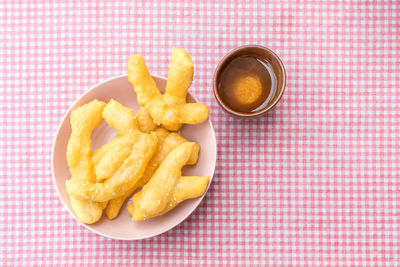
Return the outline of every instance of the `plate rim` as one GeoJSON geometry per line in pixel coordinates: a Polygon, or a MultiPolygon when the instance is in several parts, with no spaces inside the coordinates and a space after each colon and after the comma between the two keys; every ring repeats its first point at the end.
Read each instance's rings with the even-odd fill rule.
{"type": "MultiPolygon", "coordinates": [[[[215,171],[218,152],[217,139],[216,140],[215,130],[209,116],[207,122],[210,126],[214,144],[215,150],[215,160],[213,164],[212,170],[210,174],[210,180],[206,189],[202,196],[199,197],[199,202],[191,208],[187,214],[180,220],[175,224],[167,228],[148,235],[146,235],[140,238],[129,238],[117,237],[106,234],[103,233],[78,220],[74,213],[66,206],[66,204],[62,198],[56,183],[54,166],[55,150],[58,137],[62,126],[64,122],[67,118],[77,103],[85,96],[94,90],[101,85],[116,79],[125,78],[129,76],[126,74],[122,74],[111,77],[101,81],[92,86],[77,97],[77,99],[70,105],[68,109],[62,117],[58,125],[56,130],[52,141],[51,158],[51,169],[53,184],[56,190],[57,196],[65,208],[72,217],[76,221],[82,226],[92,232],[101,236],[116,240],[141,240],[151,238],[159,235],[165,233],[174,228],[186,220],[198,207],[202,202],[208,191],[211,186],[212,181],[214,177],[215,171]]],[[[153,78],[163,79],[163,80],[167,81],[167,78],[159,75],[151,74],[153,78]]],[[[200,102],[194,95],[189,92],[188,93],[196,102],[200,102]]],[[[103,220],[104,213],[102,217],[103,220]]]]}

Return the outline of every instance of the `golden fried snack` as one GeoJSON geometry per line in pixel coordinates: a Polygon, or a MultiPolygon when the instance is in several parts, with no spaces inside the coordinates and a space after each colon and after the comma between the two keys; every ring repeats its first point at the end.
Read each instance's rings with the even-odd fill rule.
{"type": "MultiPolygon", "coordinates": [[[[182,143],[189,141],[184,138],[176,133],[170,133],[166,130],[162,128],[158,128],[155,132],[156,132],[158,139],[158,148],[155,154],[149,163],[144,173],[138,182],[123,196],[114,199],[110,201],[105,211],[106,216],[110,219],[114,219],[119,213],[121,207],[127,198],[128,198],[139,188],[143,186],[148,182],[155,172],[161,163],[170,151],[182,143]]],[[[192,153],[188,160],[187,165],[192,165],[196,163],[198,158],[200,147],[198,144],[195,144],[193,148],[192,153]]]]}
{"type": "Polygon", "coordinates": [[[136,183],[142,175],[148,163],[154,154],[157,147],[157,137],[155,133],[148,134],[144,133],[140,133],[137,141],[133,146],[131,154],[124,161],[113,176],[101,183],[95,183],[86,181],[72,180],[68,180],[66,183],[67,192],[76,198],[81,199],[89,199],[98,202],[105,202],[125,194],[129,191],[131,185],[136,183]]]}
{"type": "MultiPolygon", "coordinates": [[[[172,48],[171,57],[167,82],[166,86],[166,90],[163,96],[164,102],[172,106],[184,104],[186,103],[186,98],[187,92],[192,83],[193,77],[193,62],[189,54],[183,49],[176,48],[172,48]]],[[[182,124],[180,123],[169,123],[167,126],[168,129],[173,130],[177,130],[181,128],[182,124]]]]}
{"type": "MultiPolygon", "coordinates": [[[[90,182],[95,182],[96,179],[92,162],[90,157],[91,145],[91,132],[98,126],[102,119],[101,114],[106,103],[96,100],[91,102],[73,110],[70,115],[71,135],[67,145],[67,149],[66,156],[71,176],[69,181],[90,182]]],[[[102,214],[103,204],[86,200],[77,199],[70,195],[70,201],[72,209],[79,220],[84,223],[89,224],[95,223],[100,219],[102,214]]]]}
{"type": "MultiPolygon", "coordinates": [[[[159,163],[160,164],[170,151],[181,144],[189,141],[177,133],[170,133],[165,140],[163,145],[159,153],[160,154],[160,158],[159,163]]],[[[198,159],[200,147],[196,142],[193,146],[192,152],[188,160],[185,165],[195,165],[198,159]]],[[[150,177],[154,174],[151,174],[149,178],[150,180],[150,177]]]]}
{"type": "Polygon", "coordinates": [[[111,99],[106,106],[103,111],[102,115],[105,120],[108,124],[116,129],[118,133],[122,135],[133,131],[134,130],[138,129],[138,125],[134,111],[124,106],[118,102],[113,99],[111,99]]]}
{"type": "Polygon", "coordinates": [[[158,140],[158,147],[156,152],[148,164],[142,176],[135,184],[131,184],[129,189],[127,193],[114,199],[110,200],[105,212],[106,215],[110,220],[115,218],[119,212],[121,207],[127,198],[129,198],[138,188],[142,186],[144,178],[147,182],[151,177],[157,168],[158,168],[159,164],[163,159],[159,160],[160,150],[161,152],[165,140],[169,133],[168,131],[162,128],[158,128],[155,132],[157,136],[158,140]]]}
{"type": "Polygon", "coordinates": [[[107,202],[100,202],[102,206],[103,211],[107,206],[109,202],[110,201],[105,201],[107,202]]]}
{"type": "Polygon", "coordinates": [[[91,134],[94,128],[96,128],[101,121],[102,120],[101,113],[106,103],[96,100],[91,102],[73,110],[70,115],[71,135],[67,147],[67,154],[66,154],[68,165],[70,169],[72,177],[80,179],[86,179],[86,177],[94,177],[93,169],[87,160],[90,158],[91,140],[91,134]],[[85,164],[81,164],[83,159],[85,164]]]}
{"type": "Polygon", "coordinates": [[[131,154],[133,146],[136,141],[138,137],[139,133],[138,131],[134,131],[120,136],[113,144],[109,149],[101,158],[99,162],[95,166],[95,170],[97,182],[100,182],[107,178],[111,177],[121,165],[127,157],[131,154]]]}
{"type": "Polygon", "coordinates": [[[92,224],[100,220],[102,216],[103,207],[102,203],[94,202],[90,200],[85,200],[77,199],[71,196],[70,197],[70,201],[71,207],[78,220],[86,224],[92,224]]]}
{"type": "Polygon", "coordinates": [[[154,215],[164,210],[172,195],[174,189],[181,175],[181,169],[187,162],[192,152],[195,143],[186,142],[173,149],[166,157],[147,184],[142,188],[140,208],[149,215],[154,215]]]}
{"type": "MultiPolygon", "coordinates": [[[[144,186],[150,179],[154,174],[162,162],[168,154],[170,152],[175,148],[181,144],[189,141],[176,133],[170,133],[166,130],[162,128],[157,128],[156,132],[159,137],[159,132],[165,134],[164,130],[169,134],[164,137],[161,145],[159,145],[158,149],[145,171],[142,177],[137,184],[138,188],[144,186]]],[[[200,147],[198,144],[194,143],[191,154],[188,160],[184,165],[192,165],[196,163],[198,158],[200,147]]]]}
{"type": "Polygon", "coordinates": [[[119,135],[99,149],[94,152],[92,156],[92,161],[95,165],[96,181],[100,182],[109,177],[119,168],[126,157],[128,157],[132,150],[133,143],[135,142],[137,135],[138,125],[134,111],[124,106],[115,100],[111,99],[104,108],[102,115],[107,123],[118,131],[119,135]]]}
{"type": "Polygon", "coordinates": [[[147,113],[152,117],[153,121],[156,125],[162,125],[167,129],[171,131],[176,131],[180,129],[181,124],[197,124],[206,121],[209,114],[209,110],[207,106],[201,103],[196,103],[173,105],[166,103],[163,98],[149,72],[142,56],[138,55],[134,55],[129,59],[128,66],[128,79],[134,87],[137,97],[138,103],[146,109],[147,113]]]}
{"type": "Polygon", "coordinates": [[[147,133],[148,133],[155,130],[156,126],[153,121],[153,120],[149,114],[147,112],[145,108],[141,107],[140,108],[138,112],[137,117],[140,131],[147,133]]]}
{"type": "Polygon", "coordinates": [[[121,138],[121,135],[117,135],[110,141],[102,146],[92,153],[91,158],[93,164],[96,165],[100,162],[101,158],[114,146],[114,144],[118,143],[119,138],[121,138]]]}
{"type": "Polygon", "coordinates": [[[105,213],[108,219],[112,220],[113,219],[117,217],[122,206],[126,199],[130,197],[132,195],[132,191],[134,191],[135,190],[131,190],[123,196],[113,199],[109,201],[107,206],[105,209],[105,213]]]}
{"type": "Polygon", "coordinates": [[[183,49],[176,48],[172,48],[171,55],[171,59],[169,69],[168,77],[166,86],[166,90],[163,96],[163,100],[170,105],[177,105],[186,103],[186,98],[187,92],[192,83],[193,77],[193,70],[194,72],[193,62],[189,54],[183,49]]]}
{"type": "Polygon", "coordinates": [[[128,206],[128,210],[132,217],[132,221],[140,221],[154,217],[162,215],[171,210],[181,202],[185,200],[198,197],[204,194],[209,182],[209,177],[187,176],[181,176],[173,192],[172,196],[167,205],[165,209],[155,215],[149,215],[144,212],[140,207],[141,205],[142,193],[141,191],[137,193],[133,196],[133,202],[128,206]]]}

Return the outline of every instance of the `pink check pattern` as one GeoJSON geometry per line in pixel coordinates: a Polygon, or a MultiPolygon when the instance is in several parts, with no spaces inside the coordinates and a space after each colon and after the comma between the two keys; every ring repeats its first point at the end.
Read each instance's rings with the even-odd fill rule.
{"type": "Polygon", "coordinates": [[[0,266],[50,265],[91,266],[154,265],[218,265],[323,266],[400,266],[400,240],[400,1],[288,1],[192,1],[106,1],[102,4],[95,1],[0,1],[0,266]],[[212,187],[199,208],[183,223],[166,233],[151,239],[130,242],[112,240],[93,234],[76,223],[69,215],[57,197],[51,177],[50,154],[53,137],[60,119],[74,100],[88,88],[101,80],[125,72],[128,57],[135,52],[144,55],[152,72],[166,76],[171,46],[187,48],[195,63],[195,79],[191,91],[210,107],[218,143],[218,161],[212,187]],[[236,120],[223,113],[213,98],[212,89],[213,72],[219,59],[231,49],[244,44],[258,44],[270,47],[280,55],[286,66],[288,77],[286,93],[276,108],[265,116],[255,120],[236,120]]]}

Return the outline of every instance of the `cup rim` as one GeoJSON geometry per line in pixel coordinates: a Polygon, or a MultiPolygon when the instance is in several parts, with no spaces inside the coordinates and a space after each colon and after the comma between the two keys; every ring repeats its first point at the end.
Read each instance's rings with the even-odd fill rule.
{"type": "Polygon", "coordinates": [[[223,57],[219,62],[217,66],[214,71],[213,78],[213,89],[214,95],[218,103],[223,109],[224,111],[233,116],[246,118],[259,116],[267,112],[273,108],[280,100],[284,93],[286,88],[286,70],[282,61],[282,60],[274,51],[267,47],[260,45],[244,45],[235,48],[231,50],[226,54],[223,57]],[[256,48],[264,50],[271,55],[277,60],[278,64],[282,71],[282,88],[279,93],[277,98],[272,102],[272,104],[267,106],[259,111],[251,113],[247,113],[236,111],[232,109],[223,102],[219,95],[217,88],[218,87],[217,80],[217,75],[220,71],[222,66],[228,59],[230,57],[234,54],[242,50],[248,49],[249,48],[256,48]]]}

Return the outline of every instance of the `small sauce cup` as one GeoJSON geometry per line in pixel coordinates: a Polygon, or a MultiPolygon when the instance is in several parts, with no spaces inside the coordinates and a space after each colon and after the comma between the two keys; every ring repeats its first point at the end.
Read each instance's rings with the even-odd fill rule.
{"type": "Polygon", "coordinates": [[[268,48],[256,45],[247,45],[236,48],[225,55],[219,63],[215,71],[213,81],[213,89],[216,100],[225,112],[236,117],[245,118],[250,118],[259,116],[271,110],[280,100],[285,90],[286,84],[286,72],[283,64],[278,55],[268,48]],[[272,69],[276,79],[276,87],[275,92],[267,104],[261,109],[247,113],[238,111],[231,108],[225,102],[219,91],[222,73],[229,63],[233,60],[242,56],[252,56],[268,63],[272,69]]]}

